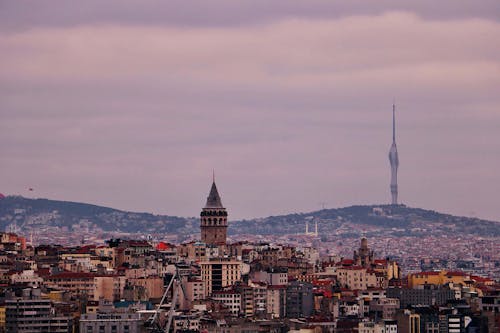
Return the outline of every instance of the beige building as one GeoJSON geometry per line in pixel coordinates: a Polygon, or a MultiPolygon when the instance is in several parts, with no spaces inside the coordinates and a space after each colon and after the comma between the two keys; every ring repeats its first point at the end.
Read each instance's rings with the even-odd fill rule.
{"type": "Polygon", "coordinates": [[[115,251],[116,247],[103,246],[103,245],[95,248],[95,254],[101,257],[107,257],[111,258],[115,256],[115,251]]]}
{"type": "Polygon", "coordinates": [[[361,333],[385,333],[384,325],[382,323],[366,322],[360,322],[358,325],[358,332],[361,333]]]}
{"type": "Polygon", "coordinates": [[[358,324],[358,332],[361,333],[398,333],[398,329],[397,322],[393,320],[384,320],[384,321],[373,323],[375,322],[365,322],[363,321],[358,324]]]}
{"type": "Polygon", "coordinates": [[[177,255],[186,259],[191,262],[196,262],[203,261],[207,260],[207,247],[205,243],[199,242],[189,242],[191,243],[182,244],[177,247],[177,255]]]}
{"type": "Polygon", "coordinates": [[[43,278],[39,277],[33,270],[23,270],[25,271],[18,272],[11,275],[11,283],[14,284],[24,284],[31,287],[39,287],[43,282],[43,278]]]}
{"type": "Polygon", "coordinates": [[[100,267],[101,268],[107,271],[113,271],[114,267],[114,266],[112,258],[96,256],[91,256],[90,259],[90,264],[93,270],[98,271],[100,267]]]}
{"type": "Polygon", "coordinates": [[[232,289],[225,291],[214,291],[211,296],[212,300],[216,302],[224,305],[232,315],[237,316],[240,314],[242,307],[242,297],[240,293],[232,289]]]}
{"type": "Polygon", "coordinates": [[[77,297],[83,297],[89,300],[95,300],[104,299],[110,301],[118,300],[122,297],[124,288],[126,283],[126,277],[114,275],[112,276],[102,276],[91,273],[87,273],[63,272],[49,277],[46,281],[46,285],[51,288],[62,291],[66,291],[77,297]]]}
{"type": "Polygon", "coordinates": [[[195,277],[187,277],[182,277],[182,282],[186,295],[180,295],[183,297],[179,297],[180,307],[182,309],[192,309],[193,304],[205,299],[205,282],[201,278],[195,277]]]}
{"type": "Polygon", "coordinates": [[[219,291],[226,287],[233,285],[241,279],[241,274],[242,262],[225,258],[219,258],[204,262],[200,262],[201,272],[201,277],[205,285],[205,296],[211,295],[213,291],[219,291]]]}
{"type": "Polygon", "coordinates": [[[338,281],[342,287],[346,287],[352,290],[365,290],[369,288],[374,288],[378,287],[381,282],[377,278],[377,276],[375,272],[359,266],[353,266],[347,267],[337,268],[336,273],[338,281]]]}
{"type": "Polygon", "coordinates": [[[98,300],[103,299],[109,301],[116,301],[122,298],[124,288],[127,280],[125,276],[98,276],[94,278],[94,284],[95,288],[94,293],[94,300],[98,300]]]}
{"type": "Polygon", "coordinates": [[[91,255],[87,253],[79,253],[77,254],[62,254],[61,259],[59,265],[63,270],[73,272],[88,272],[95,268],[91,264],[91,255]]]}
{"type": "Polygon", "coordinates": [[[92,300],[94,299],[95,287],[94,279],[96,275],[91,273],[86,273],[65,272],[53,275],[52,275],[46,279],[46,283],[47,287],[56,289],[57,290],[67,291],[73,295],[79,297],[84,297],[92,300]]]}
{"type": "Polygon", "coordinates": [[[266,297],[267,297],[266,303],[267,313],[270,319],[282,318],[286,316],[286,285],[277,285],[275,286],[268,286],[266,291],[267,293],[266,297]]]}
{"type": "Polygon", "coordinates": [[[253,283],[250,281],[248,286],[242,286],[241,290],[242,304],[242,312],[244,316],[249,317],[257,316],[261,317],[265,317],[267,313],[267,285],[264,283],[253,283]]]}
{"type": "Polygon", "coordinates": [[[147,299],[159,299],[163,296],[164,292],[164,283],[163,279],[157,276],[148,276],[150,277],[137,278],[133,278],[127,279],[131,286],[136,286],[144,288],[146,295],[147,299]]]}

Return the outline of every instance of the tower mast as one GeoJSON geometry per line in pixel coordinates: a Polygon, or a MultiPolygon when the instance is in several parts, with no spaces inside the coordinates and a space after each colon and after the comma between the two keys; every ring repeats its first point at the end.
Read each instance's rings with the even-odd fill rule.
{"type": "Polygon", "coordinates": [[[391,169],[391,181],[390,186],[391,196],[392,200],[391,201],[392,205],[398,205],[398,192],[397,175],[397,171],[399,164],[398,154],[397,150],[396,141],[396,136],[395,113],[395,103],[393,103],[393,109],[392,107],[393,115],[393,138],[391,147],[389,153],[389,158],[391,169]]]}
{"type": "Polygon", "coordinates": [[[395,135],[396,131],[395,124],[395,105],[393,102],[393,143],[395,143],[395,135]]]}

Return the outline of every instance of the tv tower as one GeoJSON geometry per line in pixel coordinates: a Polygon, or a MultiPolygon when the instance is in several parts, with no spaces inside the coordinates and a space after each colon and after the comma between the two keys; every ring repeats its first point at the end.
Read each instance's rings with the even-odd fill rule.
{"type": "Polygon", "coordinates": [[[391,147],[389,153],[389,158],[391,169],[391,180],[390,187],[392,199],[392,205],[398,205],[398,194],[397,175],[397,171],[399,164],[398,154],[397,149],[395,137],[396,128],[395,125],[395,105],[393,102],[393,139],[391,147]]]}

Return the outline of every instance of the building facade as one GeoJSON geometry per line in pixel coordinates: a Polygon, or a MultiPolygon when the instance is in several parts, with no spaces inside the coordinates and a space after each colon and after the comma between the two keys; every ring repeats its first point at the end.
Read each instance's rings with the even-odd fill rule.
{"type": "Polygon", "coordinates": [[[241,271],[242,263],[239,261],[233,260],[226,258],[218,258],[203,262],[200,263],[201,269],[201,276],[205,286],[205,296],[211,295],[213,291],[220,291],[224,288],[232,285],[241,280],[241,271]]]}
{"type": "Polygon", "coordinates": [[[81,315],[79,328],[81,333],[139,333],[142,325],[142,321],[138,313],[90,313],[81,315]]]}
{"type": "Polygon", "coordinates": [[[5,324],[6,332],[13,333],[21,332],[28,333],[44,332],[63,333],[69,333],[73,331],[73,317],[61,316],[56,314],[53,308],[51,300],[41,298],[40,289],[24,289],[22,293],[21,297],[10,297],[5,302],[5,316],[6,320],[5,324]]]}

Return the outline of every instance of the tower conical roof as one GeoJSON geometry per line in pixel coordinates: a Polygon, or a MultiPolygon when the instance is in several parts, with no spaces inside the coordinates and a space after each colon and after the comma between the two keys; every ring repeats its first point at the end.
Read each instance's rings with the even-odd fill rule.
{"type": "Polygon", "coordinates": [[[215,181],[213,181],[211,189],[209,195],[207,198],[207,200],[205,208],[223,208],[223,207],[220,196],[219,196],[215,181]]]}

